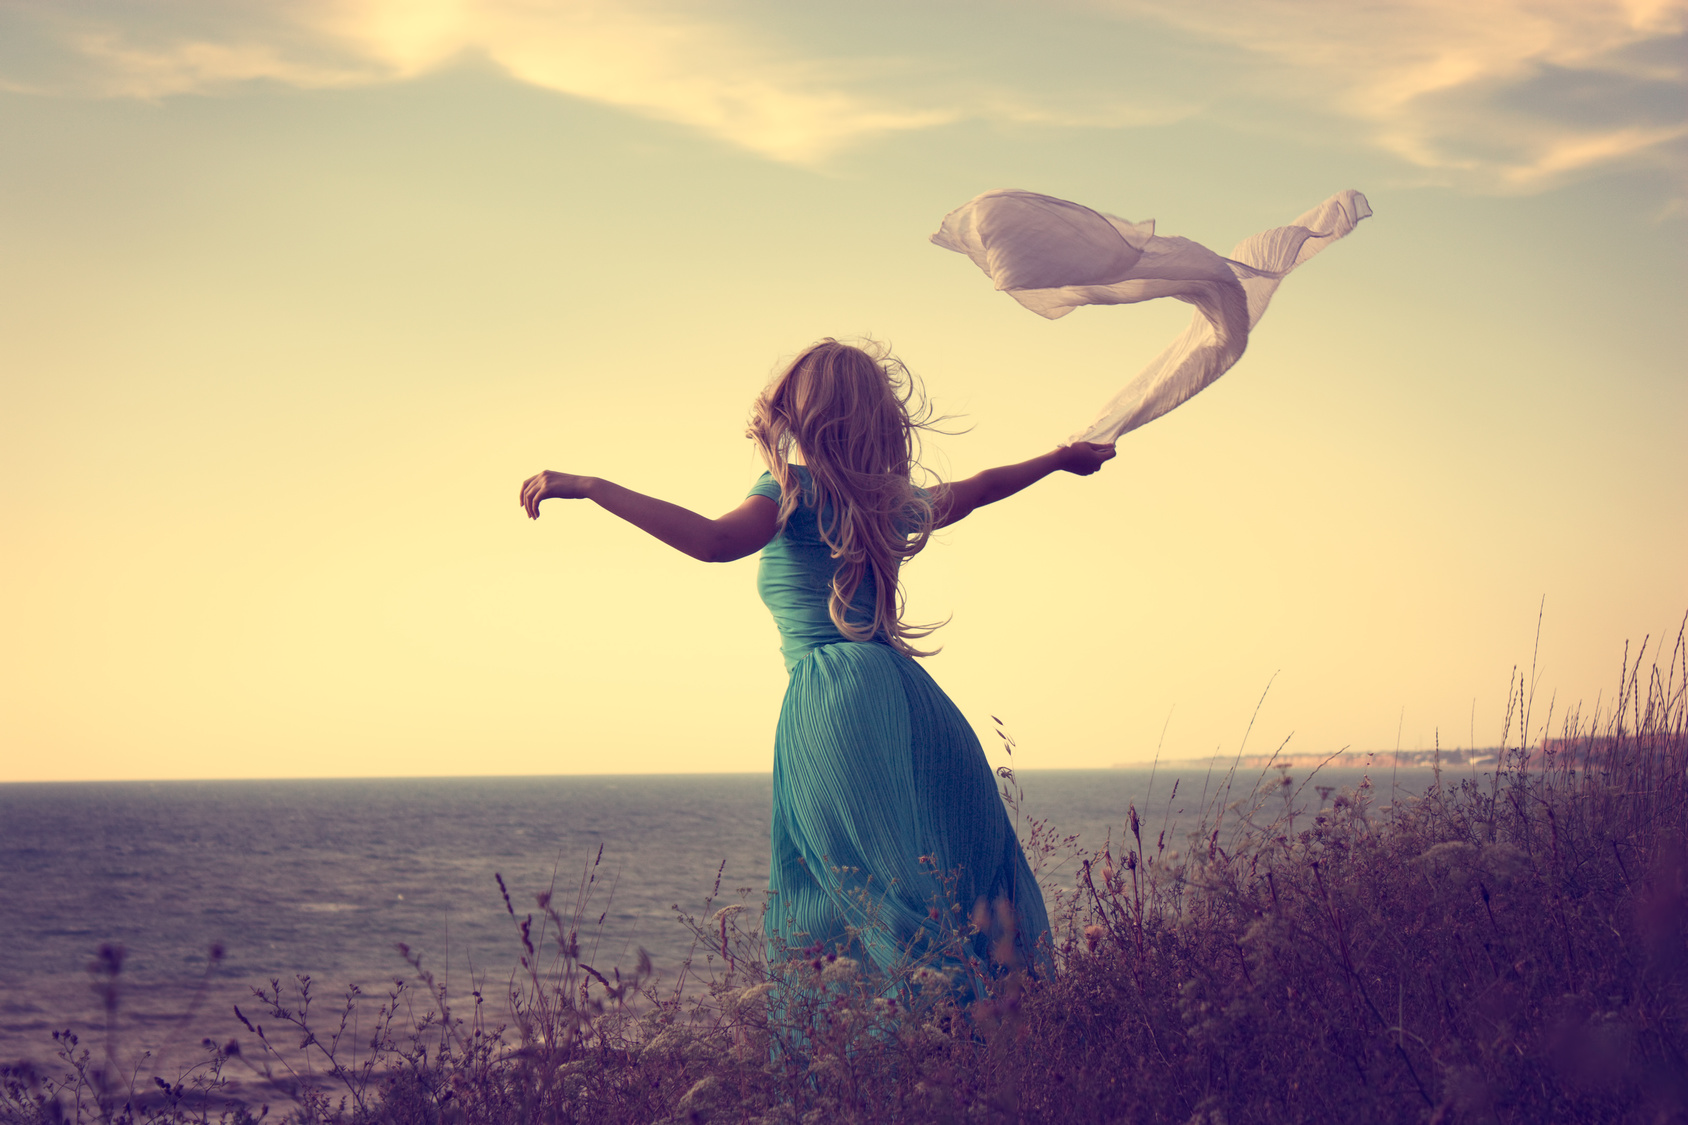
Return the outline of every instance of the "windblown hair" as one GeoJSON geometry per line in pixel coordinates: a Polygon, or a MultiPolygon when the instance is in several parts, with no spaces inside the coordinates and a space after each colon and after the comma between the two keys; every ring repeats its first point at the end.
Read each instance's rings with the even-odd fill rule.
{"type": "Polygon", "coordinates": [[[754,402],[748,430],[782,491],[777,524],[782,531],[802,500],[802,488],[789,463],[794,446],[801,452],[815,487],[814,503],[819,535],[839,563],[832,581],[828,612],[841,634],[852,642],[880,638],[909,656],[931,655],[909,644],[932,633],[939,625],[911,626],[903,622],[904,598],[899,576],[900,564],[924,548],[936,520],[928,495],[914,484],[921,432],[933,428],[933,415],[913,374],[883,346],[868,340],[858,347],[827,338],[800,353],[754,402]],[[865,576],[871,574],[877,598],[871,622],[850,622],[848,609],[865,576]]]}

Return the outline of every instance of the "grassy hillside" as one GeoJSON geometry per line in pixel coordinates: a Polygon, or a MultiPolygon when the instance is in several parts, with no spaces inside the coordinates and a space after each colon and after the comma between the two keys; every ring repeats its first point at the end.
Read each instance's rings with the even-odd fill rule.
{"type": "MultiPolygon", "coordinates": [[[[59,1071],[7,1070],[0,1122],[253,1120],[259,1109],[230,1102],[226,1075],[263,1069],[294,1099],[277,1117],[339,1122],[1228,1122],[1688,1122],[1688,655],[1680,639],[1668,665],[1628,671],[1618,712],[1540,735],[1520,687],[1499,768],[1486,780],[1432,785],[1422,798],[1379,808],[1368,786],[1332,792],[1303,770],[1267,768],[1248,799],[1212,809],[1188,839],[1167,841],[1143,832],[1136,809],[1123,810],[1122,845],[1080,859],[1076,884],[1053,898],[1052,970],[1035,979],[970,940],[981,918],[956,903],[939,912],[953,940],[890,978],[864,972],[856,950],[812,948],[769,960],[756,903],[731,903],[696,921],[693,960],[660,980],[645,963],[617,972],[583,964],[577,938],[595,919],[590,879],[572,904],[541,894],[532,913],[507,897],[521,964],[508,991],[448,996],[423,969],[353,1027],[294,987],[277,987],[244,1009],[245,1039],[207,1046],[206,1062],[186,1075],[120,1074],[66,1039],[59,1071]],[[951,983],[967,963],[994,982],[991,997],[960,1008],[951,983]]],[[[1060,850],[1048,825],[1034,825],[1029,850],[1047,860],[1060,850]]]]}

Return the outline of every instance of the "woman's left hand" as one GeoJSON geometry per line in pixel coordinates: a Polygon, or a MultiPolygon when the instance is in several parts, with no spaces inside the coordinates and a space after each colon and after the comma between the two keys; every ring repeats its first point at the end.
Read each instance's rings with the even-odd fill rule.
{"type": "Polygon", "coordinates": [[[538,519],[540,502],[548,498],[571,499],[582,499],[587,497],[589,488],[594,478],[548,470],[529,478],[521,486],[520,503],[530,518],[538,519]]]}
{"type": "Polygon", "coordinates": [[[1082,476],[1092,474],[1099,470],[1106,461],[1112,459],[1116,454],[1115,445],[1079,441],[1060,449],[1060,469],[1082,476]]]}

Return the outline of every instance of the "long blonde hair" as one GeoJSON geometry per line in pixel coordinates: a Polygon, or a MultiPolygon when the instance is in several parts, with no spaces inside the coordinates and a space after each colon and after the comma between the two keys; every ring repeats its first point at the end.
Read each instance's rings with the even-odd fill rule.
{"type": "Polygon", "coordinates": [[[827,337],[798,355],[754,402],[748,430],[782,491],[777,524],[781,531],[802,500],[802,486],[790,467],[793,446],[802,452],[817,494],[813,496],[819,536],[839,563],[831,583],[829,616],[847,640],[866,641],[879,637],[909,656],[932,655],[909,644],[933,632],[939,625],[911,626],[902,621],[904,598],[899,576],[900,564],[926,546],[936,519],[928,495],[914,484],[921,431],[933,428],[934,418],[915,378],[884,346],[869,340],[856,347],[827,337]],[[871,622],[855,625],[848,620],[848,610],[865,575],[873,577],[877,600],[871,622]]]}

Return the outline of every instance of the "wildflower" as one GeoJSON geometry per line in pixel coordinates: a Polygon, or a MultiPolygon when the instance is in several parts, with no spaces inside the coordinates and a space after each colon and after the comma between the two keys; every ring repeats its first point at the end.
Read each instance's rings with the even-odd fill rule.
{"type": "Polygon", "coordinates": [[[1480,862],[1504,886],[1529,867],[1529,857],[1517,848],[1505,843],[1484,845],[1480,854],[1480,862]]]}
{"type": "Polygon", "coordinates": [[[1099,924],[1089,924],[1084,927],[1083,931],[1088,951],[1095,954],[1101,940],[1105,934],[1105,928],[1099,924]]]}
{"type": "Polygon", "coordinates": [[[1428,865],[1453,865],[1465,862],[1476,855],[1477,850],[1473,845],[1460,841],[1446,841],[1435,845],[1420,855],[1417,860],[1428,865]]]}
{"type": "Polygon", "coordinates": [[[656,1057],[678,1050],[684,1045],[686,1038],[685,1034],[680,1028],[670,1027],[663,1030],[643,1047],[641,1054],[656,1057]]]}
{"type": "Polygon", "coordinates": [[[919,966],[910,975],[910,981],[917,987],[927,987],[948,986],[950,982],[949,975],[935,968],[928,966],[919,966]]]}
{"type": "Polygon", "coordinates": [[[721,1082],[715,1075],[709,1075],[697,1082],[681,1097],[676,1108],[683,1112],[691,1111],[711,1100],[721,1082]]]}
{"type": "Polygon", "coordinates": [[[839,957],[829,963],[822,972],[822,980],[829,982],[837,982],[846,981],[854,978],[858,968],[858,963],[855,959],[839,957]]]}

